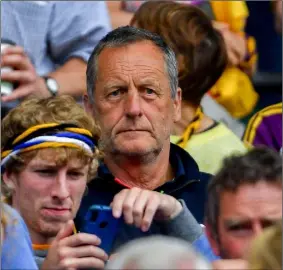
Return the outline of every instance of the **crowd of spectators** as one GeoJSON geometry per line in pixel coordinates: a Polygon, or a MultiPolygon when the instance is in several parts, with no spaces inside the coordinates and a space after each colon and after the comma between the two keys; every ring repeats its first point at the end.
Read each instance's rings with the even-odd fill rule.
{"type": "Polygon", "coordinates": [[[131,269],[282,269],[282,10],[282,1],[151,1],[1,1],[1,252],[1,269],[118,269],[122,270],[131,269]]]}

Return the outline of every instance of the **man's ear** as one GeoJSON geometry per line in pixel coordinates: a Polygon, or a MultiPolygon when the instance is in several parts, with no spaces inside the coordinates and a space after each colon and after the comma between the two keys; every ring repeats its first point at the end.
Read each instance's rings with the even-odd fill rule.
{"type": "Polygon", "coordinates": [[[220,249],[218,241],[215,239],[212,233],[211,227],[206,221],[205,226],[205,233],[208,239],[210,244],[213,251],[216,256],[220,256],[220,249]]]}
{"type": "Polygon", "coordinates": [[[12,191],[13,190],[15,189],[15,185],[16,181],[15,174],[11,173],[8,173],[6,170],[3,175],[3,180],[5,184],[8,188],[8,189],[12,191]]]}
{"type": "Polygon", "coordinates": [[[174,123],[178,122],[181,118],[181,111],[182,95],[182,91],[180,87],[178,87],[177,90],[176,97],[175,95],[174,102],[174,112],[173,119],[174,123]]]}
{"type": "Polygon", "coordinates": [[[87,113],[88,114],[92,117],[94,117],[94,108],[93,104],[90,100],[87,94],[84,94],[83,96],[83,100],[84,108],[87,113]]]}

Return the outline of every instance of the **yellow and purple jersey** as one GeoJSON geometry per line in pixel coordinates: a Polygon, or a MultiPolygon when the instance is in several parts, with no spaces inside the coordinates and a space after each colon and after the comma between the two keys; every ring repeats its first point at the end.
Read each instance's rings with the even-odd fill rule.
{"type": "Polygon", "coordinates": [[[243,138],[244,142],[250,145],[257,146],[264,145],[269,147],[279,152],[282,147],[282,103],[279,103],[272,105],[265,108],[254,115],[249,122],[243,138]]]}

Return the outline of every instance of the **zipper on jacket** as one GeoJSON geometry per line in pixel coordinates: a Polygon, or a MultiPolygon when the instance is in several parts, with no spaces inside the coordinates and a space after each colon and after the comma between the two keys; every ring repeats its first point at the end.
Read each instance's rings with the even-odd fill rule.
{"type": "Polygon", "coordinates": [[[193,183],[200,182],[200,179],[196,179],[194,180],[189,181],[191,182],[187,182],[180,187],[177,188],[173,190],[166,194],[171,194],[189,185],[193,183]]]}

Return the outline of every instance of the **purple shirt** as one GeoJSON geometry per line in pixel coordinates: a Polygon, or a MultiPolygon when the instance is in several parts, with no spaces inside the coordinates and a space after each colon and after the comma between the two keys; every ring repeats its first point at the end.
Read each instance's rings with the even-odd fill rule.
{"type": "Polygon", "coordinates": [[[282,103],[277,103],[279,104],[272,105],[260,111],[254,116],[253,116],[248,125],[244,135],[244,141],[252,145],[257,146],[264,145],[269,147],[279,152],[282,146],[282,103]]]}

